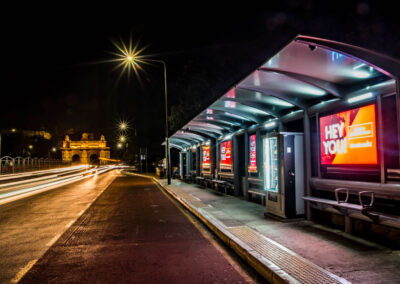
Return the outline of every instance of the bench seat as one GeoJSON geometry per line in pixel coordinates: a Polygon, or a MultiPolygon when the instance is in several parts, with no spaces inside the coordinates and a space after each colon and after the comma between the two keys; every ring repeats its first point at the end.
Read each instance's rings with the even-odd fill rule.
{"type": "Polygon", "coordinates": [[[351,232],[351,218],[356,218],[362,220],[392,227],[400,229],[400,217],[374,211],[373,207],[363,207],[362,205],[345,202],[340,202],[333,200],[315,197],[309,196],[304,196],[303,199],[312,203],[316,209],[328,211],[332,213],[341,214],[345,216],[346,228],[346,232],[351,232]]]}
{"type": "Polygon", "coordinates": [[[249,188],[247,192],[249,196],[250,194],[251,196],[256,195],[261,197],[261,201],[262,205],[265,205],[265,196],[266,196],[265,192],[258,190],[260,189],[255,189],[251,188],[250,189],[249,188]]]}

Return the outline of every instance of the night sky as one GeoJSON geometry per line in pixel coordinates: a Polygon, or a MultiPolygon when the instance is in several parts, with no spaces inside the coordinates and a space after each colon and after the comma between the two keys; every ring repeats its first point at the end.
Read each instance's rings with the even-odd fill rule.
{"type": "Polygon", "coordinates": [[[230,9],[217,10],[205,3],[201,7],[193,4],[177,7],[161,7],[156,10],[157,4],[141,7],[119,5],[113,2],[105,6],[87,6],[67,4],[57,6],[19,6],[2,9],[7,18],[2,18],[2,62],[3,72],[0,119],[0,128],[44,129],[61,138],[70,128],[77,132],[93,132],[97,135],[104,134],[112,144],[116,136],[114,128],[119,119],[129,120],[132,128],[136,128],[140,138],[140,143],[149,147],[149,151],[162,155],[163,150],[160,145],[164,136],[164,110],[163,75],[161,66],[145,66],[146,73],[142,73],[142,84],[134,77],[129,79],[125,76],[118,80],[119,70],[113,71],[115,63],[100,63],[113,58],[109,51],[116,51],[111,40],[128,39],[131,34],[135,43],[140,40],[140,46],[150,45],[144,53],[167,62],[169,105],[171,111],[177,114],[171,124],[171,133],[204,109],[233,85],[269,58],[299,33],[355,44],[400,58],[400,23],[395,14],[399,10],[384,5],[386,1],[280,1],[265,8],[254,7],[250,9],[228,5],[230,9]]]}

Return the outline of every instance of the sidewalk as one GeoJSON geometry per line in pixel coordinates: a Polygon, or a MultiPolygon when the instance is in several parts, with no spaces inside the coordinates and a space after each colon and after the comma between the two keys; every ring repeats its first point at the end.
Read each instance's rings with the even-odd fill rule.
{"type": "Polygon", "coordinates": [[[270,218],[264,217],[265,207],[256,203],[248,202],[232,196],[223,195],[215,190],[202,188],[194,184],[189,184],[176,180],[172,180],[172,184],[168,186],[166,180],[154,179],[162,187],[200,219],[226,243],[268,280],[273,283],[349,283],[400,283],[400,253],[379,245],[347,234],[341,231],[332,229],[303,220],[289,223],[283,223],[270,218]]]}

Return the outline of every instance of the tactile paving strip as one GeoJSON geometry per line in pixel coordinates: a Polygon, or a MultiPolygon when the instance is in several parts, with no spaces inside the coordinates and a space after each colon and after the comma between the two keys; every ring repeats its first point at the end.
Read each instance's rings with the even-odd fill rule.
{"type": "Polygon", "coordinates": [[[243,227],[230,228],[229,231],[256,251],[301,283],[316,283],[320,284],[325,283],[344,283],[333,277],[327,272],[317,266],[312,264],[282,248],[253,230],[247,227],[241,226],[243,227]]]}

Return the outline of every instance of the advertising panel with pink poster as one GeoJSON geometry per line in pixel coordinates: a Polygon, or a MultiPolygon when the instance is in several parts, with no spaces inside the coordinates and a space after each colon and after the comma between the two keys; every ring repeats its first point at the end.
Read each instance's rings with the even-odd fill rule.
{"type": "Polygon", "coordinates": [[[220,165],[221,169],[230,169],[232,166],[232,161],[231,157],[232,151],[232,141],[230,140],[228,141],[222,142],[220,145],[220,165]]]}
{"type": "Polygon", "coordinates": [[[256,134],[254,134],[249,136],[249,162],[248,171],[251,173],[256,173],[257,171],[257,163],[256,138],[256,134]]]}

